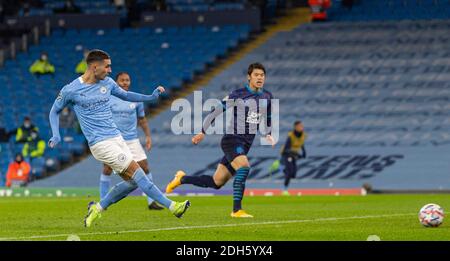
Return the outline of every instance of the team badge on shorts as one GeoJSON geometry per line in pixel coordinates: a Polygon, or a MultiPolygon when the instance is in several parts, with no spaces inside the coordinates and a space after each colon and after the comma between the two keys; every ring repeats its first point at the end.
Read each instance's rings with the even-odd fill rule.
{"type": "Polygon", "coordinates": [[[243,148],[239,146],[239,147],[236,148],[236,153],[239,154],[244,154],[244,149],[243,148]]]}
{"type": "Polygon", "coordinates": [[[100,87],[100,91],[103,95],[104,94],[107,92],[107,88],[105,86],[101,86],[103,87],[100,87]]]}
{"type": "Polygon", "coordinates": [[[119,154],[118,159],[119,162],[124,162],[126,159],[127,158],[125,154],[121,153],[123,154],[119,154]]]}
{"type": "Polygon", "coordinates": [[[129,107],[131,108],[129,109],[135,109],[136,108],[136,104],[134,103],[130,103],[129,107]]]}

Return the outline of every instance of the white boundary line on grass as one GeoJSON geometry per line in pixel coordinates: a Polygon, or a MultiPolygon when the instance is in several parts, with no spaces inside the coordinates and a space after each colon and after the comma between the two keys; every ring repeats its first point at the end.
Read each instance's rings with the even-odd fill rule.
{"type": "Polygon", "coordinates": [[[416,215],[416,213],[405,213],[401,214],[370,215],[363,216],[341,217],[323,218],[300,220],[271,221],[263,222],[251,222],[235,224],[203,225],[205,226],[185,226],[177,227],[157,228],[151,229],[133,230],[117,231],[101,232],[81,233],[63,234],[43,235],[20,237],[0,238],[0,241],[26,240],[41,239],[50,238],[67,237],[71,235],[84,236],[100,235],[133,233],[152,232],[182,230],[202,229],[211,228],[234,227],[242,226],[275,225],[298,223],[314,222],[335,221],[344,220],[363,219],[378,218],[416,215]]]}

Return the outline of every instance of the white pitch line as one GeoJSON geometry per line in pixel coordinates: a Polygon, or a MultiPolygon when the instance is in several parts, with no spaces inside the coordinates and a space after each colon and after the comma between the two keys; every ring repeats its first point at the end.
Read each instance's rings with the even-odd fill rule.
{"type": "Polygon", "coordinates": [[[202,229],[210,228],[233,227],[255,225],[275,225],[297,223],[316,222],[345,220],[360,219],[380,218],[387,217],[406,216],[411,215],[415,215],[415,213],[406,213],[402,214],[397,214],[375,215],[344,217],[321,218],[315,219],[297,220],[275,221],[259,222],[255,222],[236,224],[227,224],[213,225],[195,226],[173,227],[151,229],[135,230],[115,231],[103,232],[81,233],[61,234],[45,235],[22,237],[4,238],[0,238],[0,241],[27,240],[48,238],[67,237],[70,235],[85,236],[97,235],[120,234],[132,233],[153,232],[166,231],[179,230],[202,229]]]}

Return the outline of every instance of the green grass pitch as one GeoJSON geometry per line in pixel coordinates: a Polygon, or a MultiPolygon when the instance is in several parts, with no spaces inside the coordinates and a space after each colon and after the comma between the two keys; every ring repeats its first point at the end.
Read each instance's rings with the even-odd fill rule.
{"type": "MultiPolygon", "coordinates": [[[[190,197],[192,206],[181,219],[174,218],[168,210],[154,211],[147,210],[146,198],[142,197],[130,197],[109,208],[92,228],[83,228],[83,222],[87,204],[92,198],[83,197],[63,198],[16,198],[12,197],[0,198],[0,240],[67,240],[69,235],[75,235],[82,240],[169,240],[185,241],[206,240],[246,240],[250,241],[267,240],[352,240],[365,241],[371,235],[376,235],[382,240],[450,240],[450,226],[446,219],[439,228],[423,228],[418,220],[418,211],[426,203],[435,203],[440,205],[446,210],[450,209],[450,195],[440,195],[379,195],[357,196],[313,196],[245,197],[243,204],[246,210],[256,217],[249,219],[234,219],[230,217],[232,200],[230,196],[190,197]]],[[[173,197],[177,200],[183,200],[187,197],[173,197]]]]}

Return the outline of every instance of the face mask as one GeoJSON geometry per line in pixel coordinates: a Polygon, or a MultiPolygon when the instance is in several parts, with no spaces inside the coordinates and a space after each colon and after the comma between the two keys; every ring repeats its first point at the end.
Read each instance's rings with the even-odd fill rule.
{"type": "Polygon", "coordinates": [[[25,122],[24,125],[25,128],[28,128],[32,125],[28,122],[25,122]]]}
{"type": "Polygon", "coordinates": [[[43,55],[42,57],[41,55],[41,60],[46,61],[47,60],[47,56],[43,55]]]}

